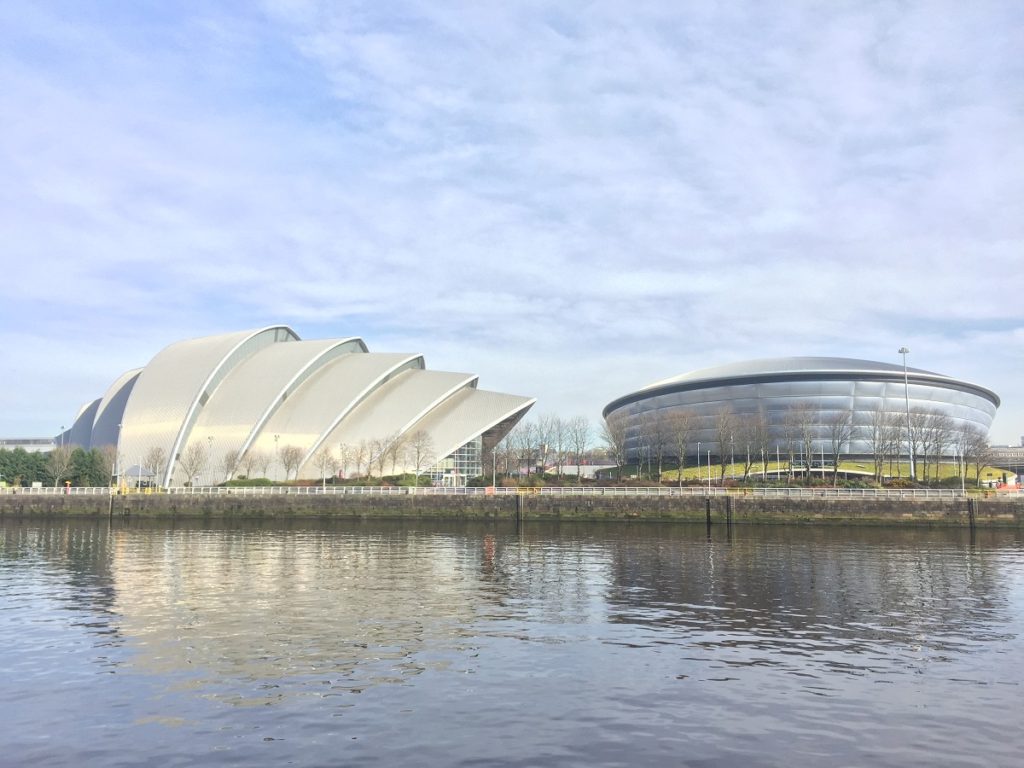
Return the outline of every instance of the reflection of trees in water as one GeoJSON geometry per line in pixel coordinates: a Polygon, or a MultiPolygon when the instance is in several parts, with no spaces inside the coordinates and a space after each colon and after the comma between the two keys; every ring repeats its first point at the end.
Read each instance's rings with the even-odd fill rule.
{"type": "MultiPolygon", "coordinates": [[[[970,546],[968,531],[936,530],[735,527],[731,543],[719,529],[711,542],[676,530],[665,535],[617,540],[614,546],[614,585],[608,592],[612,621],[671,630],[676,640],[710,646],[784,647],[795,653],[831,647],[859,653],[889,644],[912,648],[922,646],[937,652],[1004,637],[1007,595],[1004,575],[982,545],[970,546]]],[[[985,543],[997,544],[1013,533],[984,532],[985,543]]]]}
{"type": "Polygon", "coordinates": [[[53,523],[42,521],[7,521],[0,528],[0,558],[5,566],[17,565],[31,569],[35,578],[45,579],[51,587],[35,596],[39,611],[46,609],[46,600],[53,600],[59,609],[73,612],[67,625],[82,628],[88,633],[96,636],[95,648],[120,646],[119,618],[115,608],[117,598],[116,587],[110,567],[109,531],[107,521],[83,523],[53,523]]]}
{"type": "Polygon", "coordinates": [[[107,524],[4,525],[3,559],[21,559],[62,579],[61,601],[83,611],[83,625],[98,635],[117,632],[132,652],[128,662],[135,670],[164,674],[185,688],[238,704],[268,703],[292,695],[343,695],[383,683],[403,683],[429,669],[470,669],[485,636],[565,642],[579,625],[611,642],[676,645],[721,660],[723,649],[740,649],[722,663],[754,663],[783,654],[833,654],[827,664],[849,664],[849,655],[922,645],[933,651],[996,638],[1005,620],[1007,593],[1000,567],[987,549],[1012,544],[1014,532],[979,532],[977,545],[961,530],[850,529],[736,526],[730,539],[716,526],[710,543],[702,526],[633,524],[501,524],[416,521],[281,521],[260,524],[139,522],[107,524]]]}

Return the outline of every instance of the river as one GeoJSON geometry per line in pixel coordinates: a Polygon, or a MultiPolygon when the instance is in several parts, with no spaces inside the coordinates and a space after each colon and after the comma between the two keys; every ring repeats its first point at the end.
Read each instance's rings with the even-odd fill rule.
{"type": "Polygon", "coordinates": [[[498,524],[421,521],[213,523],[7,520],[0,524],[0,638],[5,668],[0,680],[0,765],[479,766],[1018,766],[1024,751],[1020,709],[1024,694],[1024,544],[1018,530],[997,530],[736,526],[731,529],[682,524],[498,524]]]}

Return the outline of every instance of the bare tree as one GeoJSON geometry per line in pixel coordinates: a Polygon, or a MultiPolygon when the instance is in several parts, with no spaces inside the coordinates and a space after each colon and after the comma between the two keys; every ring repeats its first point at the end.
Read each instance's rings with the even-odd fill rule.
{"type": "Polygon", "coordinates": [[[874,480],[880,484],[882,480],[887,449],[889,441],[889,415],[880,405],[871,414],[871,419],[867,429],[866,442],[871,453],[873,464],[874,480]]]}
{"type": "Polygon", "coordinates": [[[938,411],[934,411],[930,420],[929,433],[932,452],[934,457],[935,479],[940,480],[940,471],[942,460],[951,441],[954,427],[952,419],[947,415],[938,411]]]}
{"type": "Polygon", "coordinates": [[[368,444],[368,455],[367,464],[369,476],[374,476],[374,468],[376,467],[376,476],[382,478],[384,474],[384,467],[387,458],[386,454],[387,442],[385,438],[372,438],[368,444]]]}
{"type": "Polygon", "coordinates": [[[762,478],[767,479],[767,462],[770,457],[772,445],[772,437],[768,418],[762,404],[756,415],[750,416],[749,437],[756,453],[760,455],[762,467],[762,478]]]}
{"type": "Polygon", "coordinates": [[[807,477],[810,478],[810,470],[813,454],[815,431],[815,425],[818,420],[818,411],[810,403],[800,403],[789,408],[786,417],[786,421],[790,439],[800,451],[807,468],[807,477]]]}
{"type": "Polygon", "coordinates": [[[678,459],[678,486],[682,488],[686,457],[694,428],[694,416],[688,411],[675,411],[666,420],[666,426],[670,436],[672,447],[678,459]]]}
{"type": "Polygon", "coordinates": [[[853,415],[851,410],[841,410],[833,413],[826,417],[824,421],[828,436],[833,462],[832,485],[836,487],[840,462],[844,447],[847,447],[853,432],[853,415]]]}
{"type": "Polygon", "coordinates": [[[47,459],[47,468],[54,480],[54,487],[58,487],[67,473],[71,465],[71,459],[72,449],[67,446],[61,445],[54,448],[50,453],[47,459]]]}
{"type": "Polygon", "coordinates": [[[109,482],[115,482],[114,474],[118,469],[118,455],[116,446],[112,445],[104,445],[100,450],[99,456],[100,460],[100,465],[97,469],[104,475],[109,478],[109,482]]]}
{"type": "Polygon", "coordinates": [[[397,465],[404,453],[406,442],[406,435],[395,433],[389,437],[387,442],[386,453],[391,465],[391,474],[396,475],[397,465]]]}
{"type": "Polygon", "coordinates": [[[556,436],[556,425],[557,417],[550,415],[542,415],[536,419],[535,428],[536,454],[538,458],[538,465],[542,473],[547,469],[549,458],[549,454],[553,452],[556,436]]]}
{"type": "Polygon", "coordinates": [[[975,467],[975,479],[977,486],[981,487],[981,475],[985,467],[991,463],[994,455],[988,441],[986,431],[974,425],[969,425],[962,428],[957,438],[961,446],[965,464],[973,463],[975,467]]]}
{"type": "Polygon", "coordinates": [[[370,447],[366,440],[361,440],[353,449],[352,457],[355,467],[355,476],[360,477],[364,476],[363,468],[365,464],[366,467],[366,473],[368,476],[370,469],[369,457],[371,453],[370,447]]]}
{"type": "Polygon", "coordinates": [[[601,437],[606,445],[610,455],[616,465],[617,476],[621,481],[621,470],[626,454],[626,432],[624,419],[613,417],[604,421],[601,437]]]}
{"type": "Polygon", "coordinates": [[[343,442],[339,444],[339,452],[338,456],[339,462],[339,467],[342,477],[348,478],[348,469],[353,457],[353,447],[343,442]]]}
{"type": "MultiPolygon", "coordinates": [[[[267,451],[250,451],[247,455],[247,461],[251,460],[252,464],[251,466],[255,468],[259,471],[261,477],[266,478],[268,477],[269,468],[273,461],[273,455],[267,451]]],[[[249,475],[251,478],[251,471],[249,475]]]]}
{"type": "Polygon", "coordinates": [[[582,485],[582,472],[581,468],[584,455],[588,449],[591,437],[591,426],[589,420],[582,416],[576,416],[569,420],[567,426],[568,438],[577,472],[577,483],[582,485]]]}
{"type": "Polygon", "coordinates": [[[209,455],[204,441],[201,440],[190,443],[180,457],[178,463],[185,476],[185,483],[190,486],[206,467],[209,461],[209,455]]]}
{"type": "Polygon", "coordinates": [[[666,452],[671,447],[671,436],[666,419],[653,410],[644,414],[643,420],[645,424],[644,429],[648,442],[648,450],[649,474],[652,474],[651,459],[657,460],[657,480],[660,481],[664,466],[664,459],[666,452]]]}
{"type": "Polygon", "coordinates": [[[297,446],[289,444],[281,448],[279,454],[279,458],[285,473],[285,480],[288,480],[293,471],[296,473],[296,479],[300,464],[304,455],[303,449],[297,446]]]}
{"type": "Polygon", "coordinates": [[[928,483],[931,468],[935,478],[939,480],[939,471],[943,449],[948,444],[952,427],[952,422],[948,416],[937,410],[930,410],[923,413],[921,420],[920,446],[921,450],[920,457],[921,478],[928,483]]]}
{"type": "Polygon", "coordinates": [[[522,421],[517,425],[512,434],[512,443],[516,448],[519,462],[521,467],[525,467],[528,476],[534,467],[534,458],[538,452],[538,439],[539,431],[535,421],[522,421]]]}
{"type": "Polygon", "coordinates": [[[143,458],[143,462],[146,468],[154,474],[154,478],[159,478],[166,469],[167,457],[166,452],[162,446],[152,446],[146,452],[143,458]]]}
{"type": "Polygon", "coordinates": [[[414,470],[417,486],[421,473],[435,463],[436,459],[433,439],[429,432],[421,429],[411,434],[408,439],[407,444],[408,456],[414,470]]]}
{"type": "Polygon", "coordinates": [[[556,415],[551,418],[551,429],[550,433],[552,458],[554,462],[556,472],[556,476],[560,478],[569,453],[569,429],[567,421],[556,415]]]}
{"type": "Polygon", "coordinates": [[[332,477],[337,471],[338,465],[338,461],[330,448],[325,445],[320,448],[314,456],[313,460],[314,466],[321,472],[322,487],[326,488],[326,478],[329,473],[332,477]]]}
{"type": "Polygon", "coordinates": [[[735,413],[727,407],[722,407],[716,412],[713,425],[715,438],[719,448],[720,484],[724,481],[726,470],[726,461],[730,453],[730,447],[734,439],[737,422],[735,413]]]}
{"type": "Polygon", "coordinates": [[[221,460],[220,465],[225,477],[225,481],[230,481],[233,477],[240,464],[240,452],[236,449],[229,449],[223,456],[221,460]]]}
{"type": "Polygon", "coordinates": [[[927,437],[929,414],[927,410],[920,408],[915,408],[910,411],[909,422],[909,450],[913,457],[912,467],[914,471],[911,476],[911,480],[917,480],[917,468],[927,437]]]}

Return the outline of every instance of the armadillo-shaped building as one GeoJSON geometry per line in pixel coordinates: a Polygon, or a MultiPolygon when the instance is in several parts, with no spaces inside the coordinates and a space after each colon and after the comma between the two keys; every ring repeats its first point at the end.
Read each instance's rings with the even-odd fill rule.
{"type": "Polygon", "coordinates": [[[86,404],[65,436],[69,443],[86,447],[116,446],[121,465],[142,466],[160,486],[221,482],[246,466],[273,478],[322,476],[327,468],[366,474],[375,465],[389,474],[431,468],[444,481],[457,484],[481,472],[480,456],[504,436],[536,401],[530,398],[477,389],[478,377],[472,374],[427,370],[422,355],[413,353],[371,353],[360,337],[302,341],[289,326],[277,326],[179,341],[160,351],[145,367],[122,374],[99,399],[86,404]]]}

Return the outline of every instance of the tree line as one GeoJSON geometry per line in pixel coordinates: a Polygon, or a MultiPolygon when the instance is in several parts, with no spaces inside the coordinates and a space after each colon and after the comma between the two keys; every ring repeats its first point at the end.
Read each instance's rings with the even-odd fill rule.
{"type": "Polygon", "coordinates": [[[12,450],[0,449],[0,480],[12,486],[29,486],[36,482],[46,485],[59,486],[67,482],[76,486],[105,486],[111,483],[115,460],[114,447],[87,450],[79,447],[58,446],[48,452],[29,452],[20,447],[12,450]]]}
{"type": "Polygon", "coordinates": [[[958,423],[939,410],[918,408],[902,414],[880,409],[871,412],[868,424],[855,424],[851,410],[825,412],[803,402],[788,408],[781,420],[770,418],[763,408],[754,413],[739,413],[725,406],[709,418],[681,410],[659,415],[650,411],[631,421],[621,415],[606,421],[601,436],[617,466],[626,465],[628,457],[634,458],[641,474],[646,463],[647,475],[660,477],[668,458],[679,468],[679,484],[688,459],[713,455],[721,483],[730,467],[741,466],[744,481],[749,478],[756,465],[764,473],[770,461],[786,458],[790,481],[799,462],[810,465],[821,457],[831,466],[833,484],[838,479],[840,461],[849,456],[851,445],[856,442],[865,449],[876,483],[893,474],[903,460],[914,467],[912,479],[924,482],[940,479],[939,467],[945,458],[955,457],[960,475],[972,464],[979,484],[982,470],[994,458],[985,430],[976,424],[958,423]],[[696,440],[698,432],[706,436],[710,430],[711,440],[698,444],[696,440]]]}

